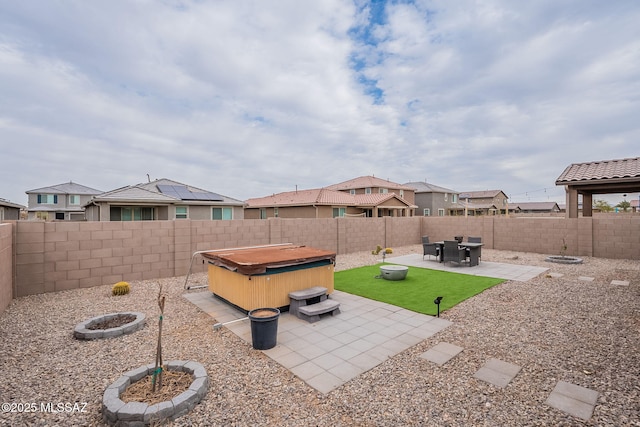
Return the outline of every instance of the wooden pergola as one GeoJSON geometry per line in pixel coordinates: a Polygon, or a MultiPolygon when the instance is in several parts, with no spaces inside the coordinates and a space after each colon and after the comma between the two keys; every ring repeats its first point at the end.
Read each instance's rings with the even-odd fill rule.
{"type": "Polygon", "coordinates": [[[568,166],[556,181],[556,185],[564,185],[566,192],[566,218],[578,218],[578,194],[582,195],[583,217],[592,217],[593,194],[610,194],[640,192],[640,157],[623,159],[599,161],[584,163],[576,163],[568,166]]]}

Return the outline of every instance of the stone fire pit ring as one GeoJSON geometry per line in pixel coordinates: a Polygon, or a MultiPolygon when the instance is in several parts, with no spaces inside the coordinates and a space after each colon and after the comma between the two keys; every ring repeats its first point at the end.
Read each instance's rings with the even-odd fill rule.
{"type": "Polygon", "coordinates": [[[155,364],[149,364],[125,373],[105,390],[103,397],[102,408],[103,420],[111,425],[124,426],[154,425],[169,419],[173,420],[187,413],[204,398],[208,390],[209,382],[206,370],[203,365],[195,361],[173,360],[164,365],[167,371],[179,371],[191,374],[194,378],[188,390],[177,395],[170,400],[151,405],[141,402],[124,402],[119,398],[131,384],[141,380],[155,371],[155,364]]]}
{"type": "Polygon", "coordinates": [[[404,280],[406,278],[408,271],[408,267],[399,265],[385,265],[380,267],[381,277],[387,280],[396,281],[404,280]]]}
{"type": "Polygon", "coordinates": [[[76,325],[74,329],[74,338],[82,340],[92,340],[106,338],[110,338],[132,333],[143,328],[145,324],[145,315],[140,312],[118,312],[116,313],[111,313],[91,318],[76,325]],[[110,320],[123,315],[132,315],[136,317],[134,321],[121,325],[122,326],[106,329],[88,329],[92,326],[101,322],[110,320]]]}
{"type": "Polygon", "coordinates": [[[548,263],[549,262],[564,264],[580,264],[584,261],[581,258],[569,256],[549,256],[545,259],[548,263]]]}

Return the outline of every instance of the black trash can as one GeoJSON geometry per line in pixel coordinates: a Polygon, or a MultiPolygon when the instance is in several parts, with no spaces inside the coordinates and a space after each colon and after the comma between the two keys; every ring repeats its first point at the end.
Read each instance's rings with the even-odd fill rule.
{"type": "Polygon", "coordinates": [[[259,350],[266,350],[275,347],[277,340],[277,334],[278,320],[280,313],[279,309],[275,308],[260,308],[249,311],[248,315],[251,323],[252,342],[253,348],[259,350]]]}

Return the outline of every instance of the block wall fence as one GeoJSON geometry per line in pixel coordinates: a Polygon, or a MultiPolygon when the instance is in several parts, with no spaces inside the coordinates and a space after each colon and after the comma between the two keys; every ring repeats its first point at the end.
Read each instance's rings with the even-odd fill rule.
{"type": "MultiPolygon", "coordinates": [[[[212,221],[179,220],[169,221],[115,222],[63,222],[11,221],[0,225],[0,310],[4,309],[14,297],[109,284],[122,280],[130,281],[187,275],[193,252],[206,250],[269,244],[291,243],[331,250],[339,254],[373,250],[378,245],[390,248],[420,244],[422,235],[429,235],[432,241],[449,239],[457,235],[482,237],[486,248],[558,255],[565,239],[568,255],[640,260],[640,215],[605,215],[570,219],[551,217],[448,217],[287,219],[212,221]]],[[[206,267],[198,257],[192,271],[201,273],[206,267]]]]}
{"type": "Polygon", "coordinates": [[[13,296],[13,269],[14,265],[13,258],[13,228],[11,224],[0,224],[0,314],[11,303],[13,296]]]}

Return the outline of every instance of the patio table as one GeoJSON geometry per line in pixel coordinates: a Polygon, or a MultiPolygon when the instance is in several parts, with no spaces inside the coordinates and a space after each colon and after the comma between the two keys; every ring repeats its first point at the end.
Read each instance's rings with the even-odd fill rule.
{"type": "MultiPolygon", "coordinates": [[[[463,247],[469,250],[469,266],[477,266],[479,263],[479,259],[480,249],[483,245],[483,243],[462,242],[458,244],[459,247],[463,247]]],[[[439,241],[434,243],[439,245],[439,262],[443,262],[444,246],[444,241],[439,241]]]]}

